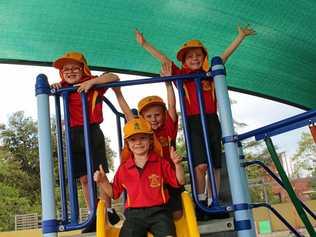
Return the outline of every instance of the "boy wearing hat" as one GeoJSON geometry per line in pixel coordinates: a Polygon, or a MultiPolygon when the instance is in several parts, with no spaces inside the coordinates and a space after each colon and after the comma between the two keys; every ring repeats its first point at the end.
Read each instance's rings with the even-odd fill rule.
{"type": "MultiPolygon", "coordinates": [[[[53,63],[53,66],[59,70],[61,81],[50,86],[55,89],[72,86],[77,86],[77,92],[83,92],[87,93],[87,99],[91,138],[91,153],[93,161],[93,169],[94,171],[98,169],[99,165],[103,166],[106,172],[108,172],[108,166],[106,158],[105,143],[104,136],[99,124],[103,122],[102,103],[102,98],[106,90],[105,88],[95,89],[91,89],[94,85],[118,81],[119,79],[117,75],[110,73],[105,73],[98,77],[92,75],[84,55],[78,52],[67,52],[53,63]]],[[[79,93],[73,92],[75,93],[70,93],[68,99],[69,105],[72,153],[74,173],[74,178],[79,179],[81,183],[86,205],[91,211],[89,199],[89,195],[86,164],[84,143],[83,122],[83,116],[81,98],[79,93]]],[[[84,232],[89,232],[95,230],[95,224],[83,231],[84,232]]],[[[111,219],[115,222],[120,221],[114,214],[111,219]]],[[[107,207],[110,207],[110,199],[107,199],[107,207]]]]}
{"type": "MultiPolygon", "coordinates": [[[[193,164],[195,168],[198,199],[206,205],[211,206],[212,202],[210,185],[207,181],[208,191],[208,195],[205,194],[207,168],[207,164],[204,146],[204,142],[201,136],[202,132],[202,126],[200,123],[200,114],[196,88],[194,80],[184,80],[185,103],[188,119],[189,130],[191,137],[193,160],[193,164]]],[[[163,64],[168,64],[172,63],[172,75],[190,74],[196,72],[209,70],[208,61],[208,54],[207,50],[199,40],[191,40],[187,42],[181,47],[177,53],[177,58],[182,64],[181,68],[178,67],[166,56],[149,43],[140,32],[136,30],[136,41],[154,57],[158,59],[163,64]]],[[[212,159],[217,187],[219,187],[220,183],[221,153],[221,130],[219,120],[217,114],[216,100],[214,90],[213,81],[204,80],[202,83],[203,96],[209,134],[212,159]]],[[[221,57],[224,63],[227,61],[230,56],[240,44],[247,36],[255,34],[254,30],[248,27],[242,28],[238,26],[238,34],[235,39],[220,57],[221,57]]],[[[197,216],[198,220],[204,220],[208,218],[197,208],[197,216]]]]}
{"type": "Polygon", "coordinates": [[[182,157],[177,154],[172,147],[170,151],[170,157],[174,165],[174,169],[168,161],[160,158],[161,146],[154,136],[150,125],[142,118],[136,118],[127,122],[124,128],[124,137],[125,145],[123,150],[124,160],[119,167],[116,173],[112,184],[109,182],[101,165],[99,170],[95,172],[94,179],[107,195],[115,199],[119,198],[124,190],[127,196],[125,206],[126,210],[125,215],[126,219],[124,222],[120,232],[120,236],[136,237],[143,236],[147,236],[148,230],[155,236],[175,236],[175,228],[170,215],[165,206],[169,198],[168,190],[164,189],[164,184],[168,184],[174,187],[178,187],[184,184],[185,181],[183,168],[181,164],[182,157]]]}
{"type": "MultiPolygon", "coordinates": [[[[147,96],[140,100],[138,104],[138,109],[139,115],[149,123],[154,134],[162,147],[162,157],[170,163],[172,167],[174,166],[170,156],[170,147],[176,148],[176,140],[178,128],[178,117],[176,109],[176,100],[172,84],[170,82],[166,82],[167,95],[168,107],[160,96],[147,96]]],[[[179,219],[182,215],[182,209],[181,194],[184,190],[183,185],[179,188],[175,188],[169,185],[165,185],[170,195],[170,198],[167,206],[172,213],[174,219],[179,219]]],[[[118,102],[128,122],[134,117],[119,88],[115,88],[114,90],[116,94],[118,102]]],[[[171,64],[169,65],[162,65],[161,77],[171,74],[171,64]]]]}

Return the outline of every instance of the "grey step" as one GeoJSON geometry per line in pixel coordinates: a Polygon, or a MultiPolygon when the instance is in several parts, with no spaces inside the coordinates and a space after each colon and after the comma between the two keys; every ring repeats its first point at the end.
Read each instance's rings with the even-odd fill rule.
{"type": "Polygon", "coordinates": [[[213,220],[205,222],[199,222],[199,230],[201,235],[205,235],[205,234],[222,232],[233,231],[234,229],[234,218],[226,218],[228,219],[223,219],[213,220]]]}

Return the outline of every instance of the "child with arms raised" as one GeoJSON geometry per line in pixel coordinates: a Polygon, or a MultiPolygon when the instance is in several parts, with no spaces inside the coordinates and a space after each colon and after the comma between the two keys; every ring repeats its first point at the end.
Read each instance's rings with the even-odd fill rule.
{"type": "MultiPolygon", "coordinates": [[[[198,196],[199,200],[207,205],[211,206],[212,202],[210,185],[208,181],[208,195],[205,194],[206,179],[205,178],[207,174],[207,164],[203,139],[201,134],[203,134],[200,119],[200,114],[196,88],[194,80],[185,80],[184,83],[185,99],[185,103],[188,119],[189,130],[191,137],[193,160],[193,164],[195,168],[196,175],[196,181],[198,196]]],[[[177,59],[181,62],[182,66],[181,68],[178,67],[166,56],[149,43],[140,32],[136,30],[136,41],[154,57],[164,64],[168,64],[172,63],[172,75],[188,74],[200,71],[208,71],[208,54],[207,50],[199,40],[191,40],[187,42],[181,47],[177,53],[177,59]]],[[[213,82],[204,80],[202,82],[202,86],[207,123],[208,128],[212,159],[217,187],[219,187],[220,183],[221,153],[221,130],[219,120],[217,114],[216,100],[214,90],[213,82]]],[[[242,28],[238,27],[238,35],[222,55],[220,55],[224,63],[227,61],[230,56],[240,44],[247,36],[255,34],[255,31],[248,27],[242,28]]],[[[205,220],[207,217],[197,209],[197,216],[198,220],[205,220]]]]}

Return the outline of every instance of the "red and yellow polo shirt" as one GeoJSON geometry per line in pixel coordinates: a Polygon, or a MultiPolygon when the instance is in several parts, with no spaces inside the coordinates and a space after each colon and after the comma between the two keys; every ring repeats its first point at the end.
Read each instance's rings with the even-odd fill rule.
{"type": "MultiPolygon", "coordinates": [[[[199,115],[200,113],[198,100],[195,82],[194,80],[184,80],[185,101],[185,105],[187,113],[188,116],[193,115],[199,115]]],[[[204,99],[205,111],[208,114],[215,113],[217,112],[216,101],[214,86],[212,81],[205,80],[203,81],[202,82],[202,87],[204,99]]],[[[189,73],[199,72],[197,71],[193,71],[187,68],[178,68],[173,62],[172,64],[172,75],[191,74],[189,73]]]]}
{"type": "Polygon", "coordinates": [[[168,112],[166,112],[166,116],[165,123],[161,127],[154,131],[155,134],[162,147],[163,151],[163,158],[167,159],[172,165],[173,167],[173,163],[170,157],[170,145],[175,144],[178,130],[178,116],[176,120],[177,121],[173,121],[168,112]]]}
{"type": "MultiPolygon", "coordinates": [[[[90,124],[99,124],[103,122],[102,102],[103,102],[102,98],[105,92],[106,92],[106,88],[100,88],[98,89],[92,89],[88,91],[87,96],[88,109],[89,119],[90,124]]],[[[83,115],[81,98],[79,93],[77,92],[72,92],[74,93],[70,93],[68,97],[70,118],[70,127],[75,127],[84,125],[83,124],[83,115]]],[[[69,84],[64,81],[61,82],[62,86],[62,87],[66,87],[70,86],[69,84]]],[[[89,78],[81,81],[84,81],[92,79],[92,77],[89,78]]]]}
{"type": "Polygon", "coordinates": [[[157,206],[159,205],[166,204],[169,199],[169,195],[167,191],[164,187],[164,184],[167,183],[174,187],[179,187],[176,177],[175,170],[171,167],[170,163],[153,152],[148,155],[148,160],[140,173],[131,155],[126,161],[127,162],[122,163],[115,174],[112,186],[113,190],[113,198],[116,199],[120,197],[121,193],[125,190],[127,195],[125,206],[127,208],[137,208],[157,206]]]}

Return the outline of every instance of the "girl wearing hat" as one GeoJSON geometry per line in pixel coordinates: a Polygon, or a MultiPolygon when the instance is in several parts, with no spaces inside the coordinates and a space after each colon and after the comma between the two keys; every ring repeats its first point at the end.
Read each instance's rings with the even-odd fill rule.
{"type": "Polygon", "coordinates": [[[94,173],[94,179],[107,195],[115,199],[119,198],[124,190],[127,196],[125,206],[126,210],[125,215],[126,219],[124,222],[120,232],[120,236],[136,237],[143,236],[147,236],[148,230],[155,236],[175,236],[175,228],[170,215],[165,205],[168,201],[169,197],[168,191],[164,188],[165,183],[175,187],[179,187],[185,183],[183,166],[181,165],[182,157],[177,154],[173,148],[171,148],[170,155],[175,168],[172,168],[169,162],[160,158],[161,149],[161,145],[156,139],[148,122],[141,118],[136,118],[127,122],[124,128],[124,136],[125,146],[123,149],[124,160],[119,167],[116,173],[112,185],[108,180],[102,167],[94,173]]]}
{"type": "MultiPolygon", "coordinates": [[[[196,183],[199,200],[209,206],[212,204],[210,184],[208,181],[208,195],[205,194],[207,168],[207,164],[204,146],[204,142],[201,136],[203,134],[200,122],[200,115],[198,99],[196,92],[196,88],[194,80],[184,80],[185,103],[188,119],[189,130],[191,137],[193,160],[193,164],[195,168],[196,176],[196,183]]],[[[136,30],[135,32],[136,40],[140,45],[154,57],[158,59],[163,64],[172,64],[172,75],[180,75],[209,70],[208,61],[208,54],[207,50],[200,41],[194,39],[184,43],[178,51],[176,57],[182,63],[181,68],[177,67],[169,58],[158,50],[148,42],[140,32],[136,30]]],[[[216,100],[214,90],[213,81],[203,80],[202,86],[207,123],[210,139],[211,153],[217,187],[219,187],[220,181],[221,155],[221,130],[219,120],[217,114],[216,100]]],[[[238,27],[238,35],[221,56],[224,64],[230,56],[246,37],[255,34],[254,30],[248,27],[238,27]]],[[[204,213],[197,209],[197,220],[206,220],[208,217],[203,214],[204,213]]]]}

